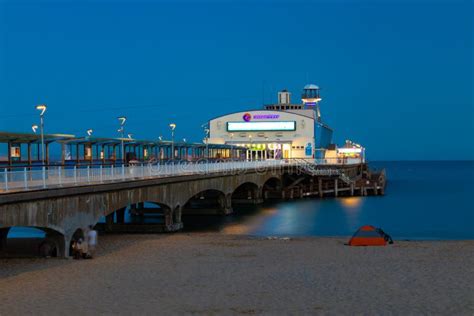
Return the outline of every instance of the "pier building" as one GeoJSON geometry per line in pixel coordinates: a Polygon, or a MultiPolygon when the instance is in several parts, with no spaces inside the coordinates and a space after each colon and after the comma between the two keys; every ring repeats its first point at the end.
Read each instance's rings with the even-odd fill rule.
{"type": "Polygon", "coordinates": [[[278,103],[264,105],[263,109],[243,111],[228,114],[214,118],[209,121],[209,143],[232,145],[247,148],[246,159],[253,160],[303,158],[307,159],[316,158],[325,158],[326,151],[331,148],[333,130],[322,121],[319,105],[321,99],[319,87],[313,84],[309,84],[304,87],[301,97],[301,103],[291,103],[291,92],[284,90],[278,92],[278,103]]]}

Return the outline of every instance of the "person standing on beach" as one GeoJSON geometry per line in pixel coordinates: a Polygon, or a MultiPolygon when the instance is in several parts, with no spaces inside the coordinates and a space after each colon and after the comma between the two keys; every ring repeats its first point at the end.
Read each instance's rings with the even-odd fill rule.
{"type": "Polygon", "coordinates": [[[87,235],[88,237],[88,254],[89,258],[93,258],[95,254],[95,250],[97,245],[98,239],[98,235],[96,230],[94,230],[92,225],[89,226],[90,229],[87,235]]]}

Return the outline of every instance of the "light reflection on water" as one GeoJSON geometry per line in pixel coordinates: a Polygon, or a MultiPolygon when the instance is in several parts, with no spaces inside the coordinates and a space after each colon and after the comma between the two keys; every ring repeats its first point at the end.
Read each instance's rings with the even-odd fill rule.
{"type": "Polygon", "coordinates": [[[197,222],[194,218],[184,219],[185,231],[219,231],[230,234],[244,234],[262,236],[351,236],[360,226],[368,224],[380,227],[397,239],[474,239],[474,212],[472,212],[471,197],[474,192],[471,180],[474,176],[474,162],[421,162],[385,162],[378,165],[387,169],[389,182],[384,196],[327,198],[321,199],[307,199],[281,202],[259,206],[234,207],[234,214],[225,218],[201,216],[197,222]],[[450,185],[439,186],[448,183],[456,183],[456,186],[450,185]],[[271,212],[267,213],[268,208],[271,212]]]}

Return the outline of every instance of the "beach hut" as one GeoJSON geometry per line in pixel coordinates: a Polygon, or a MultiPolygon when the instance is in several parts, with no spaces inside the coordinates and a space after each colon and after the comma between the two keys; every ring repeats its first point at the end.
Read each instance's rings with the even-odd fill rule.
{"type": "Polygon", "coordinates": [[[389,243],[393,243],[393,242],[390,236],[386,234],[380,229],[370,225],[366,225],[359,228],[349,241],[349,246],[385,246],[388,240],[389,243]]]}

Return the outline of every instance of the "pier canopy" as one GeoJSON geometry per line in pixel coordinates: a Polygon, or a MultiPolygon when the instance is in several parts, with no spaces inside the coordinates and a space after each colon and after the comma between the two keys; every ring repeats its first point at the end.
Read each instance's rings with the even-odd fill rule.
{"type": "MultiPolygon", "coordinates": [[[[25,164],[31,165],[35,164],[42,163],[41,154],[41,135],[29,133],[18,133],[4,132],[0,131],[0,165],[25,164]]],[[[66,134],[46,134],[42,136],[45,148],[45,162],[49,162],[49,148],[51,143],[63,141],[74,138],[74,135],[66,134]]]]}
{"type": "MultiPolygon", "coordinates": [[[[150,162],[172,160],[184,160],[191,161],[205,158],[216,159],[222,159],[239,158],[245,155],[246,148],[235,146],[219,144],[208,144],[188,142],[175,142],[168,140],[143,140],[128,138],[79,137],[67,134],[46,134],[43,136],[45,155],[45,165],[118,164],[133,162],[150,162]],[[122,146],[125,154],[122,158],[122,146]]],[[[28,133],[20,133],[0,132],[0,167],[8,167],[12,166],[21,167],[39,166],[43,164],[41,156],[41,135],[28,133]]]]}

